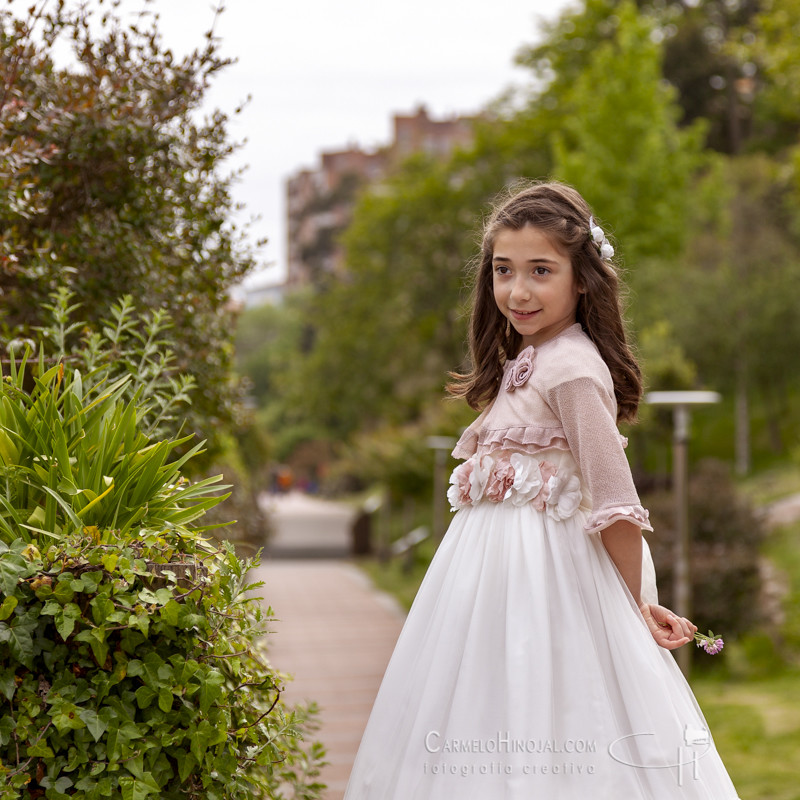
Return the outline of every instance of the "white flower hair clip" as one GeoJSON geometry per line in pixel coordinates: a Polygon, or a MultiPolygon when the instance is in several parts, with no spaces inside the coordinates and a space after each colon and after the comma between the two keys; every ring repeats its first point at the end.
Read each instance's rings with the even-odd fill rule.
{"type": "Polygon", "coordinates": [[[600,255],[603,260],[613,257],[615,251],[613,247],[608,241],[604,232],[601,227],[595,224],[592,216],[590,216],[589,223],[590,234],[594,243],[597,248],[600,255]]]}

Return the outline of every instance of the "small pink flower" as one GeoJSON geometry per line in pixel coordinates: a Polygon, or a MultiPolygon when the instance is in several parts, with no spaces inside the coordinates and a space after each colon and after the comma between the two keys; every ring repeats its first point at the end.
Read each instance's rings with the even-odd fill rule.
{"type": "Polygon", "coordinates": [[[508,456],[503,456],[496,463],[492,472],[489,477],[485,491],[485,497],[494,502],[501,502],[505,497],[513,485],[514,481],[515,471],[508,456]]]}
{"type": "Polygon", "coordinates": [[[723,639],[721,637],[717,637],[712,631],[709,631],[707,636],[699,633],[695,633],[694,636],[697,646],[705,650],[708,654],[713,655],[717,654],[723,649],[724,643],[723,639]]]}
{"type": "Polygon", "coordinates": [[[531,375],[533,370],[533,360],[535,352],[533,346],[529,346],[523,349],[508,369],[505,380],[505,389],[510,392],[522,386],[527,382],[531,375]]]}

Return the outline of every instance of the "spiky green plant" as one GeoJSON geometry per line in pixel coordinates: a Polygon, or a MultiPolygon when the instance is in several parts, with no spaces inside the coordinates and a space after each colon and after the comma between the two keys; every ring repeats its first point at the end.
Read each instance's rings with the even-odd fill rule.
{"type": "Polygon", "coordinates": [[[2,378],[0,391],[0,538],[7,543],[19,538],[29,541],[43,537],[54,539],[87,527],[100,532],[104,539],[125,538],[138,527],[153,530],[174,528],[189,536],[189,525],[228,495],[219,495],[221,475],[193,483],[181,478],[181,467],[202,449],[202,441],[177,458],[169,458],[192,437],[152,441],[140,430],[139,417],[143,404],[140,391],[126,401],[127,376],[110,384],[103,381],[85,388],[80,372],[59,363],[47,369],[42,355],[31,393],[24,388],[28,366],[26,353],[18,366],[12,354],[9,375],[2,378]]]}

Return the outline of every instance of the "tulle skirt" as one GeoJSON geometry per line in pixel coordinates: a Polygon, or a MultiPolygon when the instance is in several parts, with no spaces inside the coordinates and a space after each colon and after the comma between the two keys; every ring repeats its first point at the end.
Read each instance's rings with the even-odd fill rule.
{"type": "Polygon", "coordinates": [[[737,794],[718,754],[702,712],[671,653],[656,644],[599,535],[582,530],[588,515],[582,510],[559,522],[532,507],[485,501],[457,512],[432,562],[408,616],[380,688],[348,784],[345,800],[674,800],[737,800],[737,794]]]}

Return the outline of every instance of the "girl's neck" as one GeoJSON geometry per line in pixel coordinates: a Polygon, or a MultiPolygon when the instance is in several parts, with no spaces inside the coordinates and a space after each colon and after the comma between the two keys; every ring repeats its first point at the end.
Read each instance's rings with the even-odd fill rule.
{"type": "Polygon", "coordinates": [[[581,329],[581,324],[574,320],[566,321],[564,325],[553,331],[548,333],[546,338],[537,340],[535,336],[529,337],[523,337],[519,353],[526,348],[532,346],[536,349],[558,338],[568,332],[581,329]]]}

